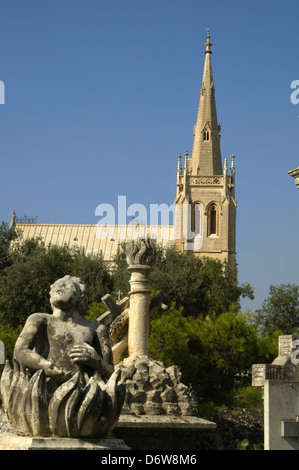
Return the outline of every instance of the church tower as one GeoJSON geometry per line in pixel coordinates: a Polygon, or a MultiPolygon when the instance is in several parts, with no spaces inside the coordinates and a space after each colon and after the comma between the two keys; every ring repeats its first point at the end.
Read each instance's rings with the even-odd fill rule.
{"type": "Polygon", "coordinates": [[[177,191],[175,201],[175,236],[177,247],[183,251],[191,250],[199,256],[205,256],[219,259],[223,262],[226,261],[234,270],[236,266],[236,215],[235,182],[235,156],[231,155],[230,172],[227,159],[222,163],[220,143],[221,129],[217,119],[215,92],[211,60],[211,46],[209,29],[205,46],[205,60],[197,119],[193,132],[193,149],[191,158],[186,151],[183,166],[181,161],[182,155],[178,155],[177,180],[177,191]]]}

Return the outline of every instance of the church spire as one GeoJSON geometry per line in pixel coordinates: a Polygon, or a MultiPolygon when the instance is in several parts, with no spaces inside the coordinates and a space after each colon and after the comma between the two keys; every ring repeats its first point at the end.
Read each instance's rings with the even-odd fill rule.
{"type": "Polygon", "coordinates": [[[207,176],[218,175],[223,175],[222,166],[220,144],[220,127],[218,124],[215,97],[215,92],[212,69],[211,58],[212,53],[211,48],[212,44],[210,40],[209,28],[207,34],[207,39],[205,45],[205,60],[199,106],[198,110],[197,121],[194,127],[194,134],[192,158],[190,161],[193,175],[203,175],[207,176]]]}

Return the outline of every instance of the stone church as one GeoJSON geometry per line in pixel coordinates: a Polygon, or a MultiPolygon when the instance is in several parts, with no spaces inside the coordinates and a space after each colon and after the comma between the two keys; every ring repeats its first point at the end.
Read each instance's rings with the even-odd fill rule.
{"type": "Polygon", "coordinates": [[[225,261],[234,269],[236,265],[236,214],[235,181],[235,158],[232,154],[229,165],[227,158],[222,165],[220,142],[221,130],[217,117],[214,80],[212,71],[210,34],[208,30],[205,46],[205,59],[197,118],[193,131],[193,148],[191,157],[185,152],[183,163],[181,153],[178,158],[176,189],[176,196],[174,201],[175,215],[174,225],[146,225],[142,226],[134,224],[124,226],[117,226],[86,224],[40,224],[35,220],[17,219],[13,210],[11,226],[16,225],[23,233],[23,239],[40,237],[46,245],[52,244],[82,247],[86,253],[101,254],[106,262],[111,262],[120,242],[139,236],[150,236],[164,246],[174,244],[182,251],[191,250],[198,256],[207,256],[225,261]]]}

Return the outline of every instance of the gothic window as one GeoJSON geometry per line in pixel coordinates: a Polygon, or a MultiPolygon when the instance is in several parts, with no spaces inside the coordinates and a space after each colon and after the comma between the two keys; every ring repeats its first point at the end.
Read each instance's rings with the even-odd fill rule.
{"type": "Polygon", "coordinates": [[[209,130],[205,129],[207,130],[204,130],[204,141],[209,141],[210,139],[210,134],[209,130]]]}
{"type": "Polygon", "coordinates": [[[208,216],[208,236],[213,235],[217,235],[217,208],[215,204],[212,204],[209,209],[208,216]]]}
{"type": "Polygon", "coordinates": [[[193,203],[191,209],[191,231],[197,235],[200,234],[201,230],[201,204],[199,203],[193,203]]]}

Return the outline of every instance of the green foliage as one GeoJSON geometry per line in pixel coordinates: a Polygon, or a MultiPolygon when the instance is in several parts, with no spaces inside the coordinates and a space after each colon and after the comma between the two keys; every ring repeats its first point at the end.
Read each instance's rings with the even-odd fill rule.
{"type": "Polygon", "coordinates": [[[22,326],[20,325],[16,327],[11,327],[13,326],[8,324],[6,325],[0,325],[0,340],[4,343],[5,349],[5,355],[6,359],[12,359],[13,355],[14,346],[17,339],[22,329],[22,326]]]}
{"type": "Polygon", "coordinates": [[[183,316],[181,312],[172,305],[168,312],[158,315],[152,320],[151,333],[149,343],[149,356],[164,362],[166,366],[173,364],[177,365],[183,376],[182,381],[196,390],[199,398],[205,400],[212,400],[215,404],[228,403],[233,400],[233,394],[236,384],[236,376],[240,378],[250,370],[251,366],[259,355],[260,349],[256,326],[248,321],[247,315],[230,311],[219,316],[215,315],[208,319],[188,317],[183,316]]]}
{"type": "MultiPolygon", "coordinates": [[[[4,343],[5,351],[5,358],[11,360],[13,357],[14,346],[17,339],[22,329],[22,326],[20,325],[16,327],[15,328],[8,324],[6,325],[0,325],[0,340],[4,343]]],[[[0,377],[2,373],[2,372],[4,368],[4,365],[0,364],[0,377]]]]}
{"type": "Polygon", "coordinates": [[[263,303],[261,309],[256,311],[256,320],[262,329],[263,333],[273,334],[275,330],[279,330],[285,334],[293,334],[295,329],[299,327],[299,286],[294,284],[289,283],[287,284],[281,284],[277,286],[271,285],[269,289],[269,296],[263,303]]]}
{"type": "MultiPolygon", "coordinates": [[[[151,277],[151,285],[152,289],[158,290],[169,297],[175,304],[177,308],[182,307],[183,315],[197,317],[197,316],[218,315],[229,310],[233,305],[235,310],[240,308],[239,299],[246,296],[253,298],[253,291],[249,284],[238,286],[237,281],[237,273],[228,266],[215,259],[196,257],[193,253],[188,251],[183,253],[173,247],[163,248],[157,244],[157,259],[151,277]]],[[[125,242],[120,248],[114,260],[115,268],[113,272],[115,294],[120,290],[124,296],[130,290],[125,250],[125,242]]]]}
{"type": "Polygon", "coordinates": [[[0,271],[11,264],[11,254],[9,250],[9,246],[12,241],[18,239],[19,235],[17,231],[9,228],[8,224],[4,222],[2,222],[0,226],[0,271]]]}
{"type": "Polygon", "coordinates": [[[278,345],[279,337],[285,333],[281,330],[274,330],[271,334],[268,332],[262,333],[258,327],[259,345],[259,355],[256,359],[255,363],[271,363],[278,355],[278,345]]]}
{"type": "Polygon", "coordinates": [[[240,408],[250,409],[255,408],[260,408],[263,404],[263,392],[260,387],[255,387],[248,385],[249,386],[238,387],[234,392],[234,405],[240,408]]]}
{"type": "Polygon", "coordinates": [[[114,286],[113,293],[116,298],[120,292],[122,297],[126,297],[130,290],[130,286],[129,282],[130,278],[130,275],[127,269],[128,268],[128,264],[126,260],[126,244],[124,241],[118,248],[113,260],[113,264],[114,266],[112,276],[113,276],[114,286]]]}
{"type": "Polygon", "coordinates": [[[68,274],[80,277],[88,285],[90,302],[100,302],[102,297],[113,288],[113,281],[102,258],[98,256],[85,255],[82,250],[76,250],[65,247],[54,246],[46,247],[38,240],[31,239],[20,244],[11,254],[11,264],[0,270],[0,324],[10,324],[14,327],[25,322],[26,318],[34,312],[51,312],[49,300],[49,292],[51,284],[60,278],[68,274]]]}
{"type": "Polygon", "coordinates": [[[103,303],[95,302],[93,302],[88,306],[86,315],[84,316],[90,321],[97,321],[97,318],[107,311],[105,310],[107,310],[103,303]]]}
{"type": "Polygon", "coordinates": [[[245,451],[252,450],[264,450],[264,444],[262,443],[254,444],[250,444],[249,440],[250,439],[246,438],[240,442],[237,447],[238,447],[238,450],[247,450],[245,451]]]}

